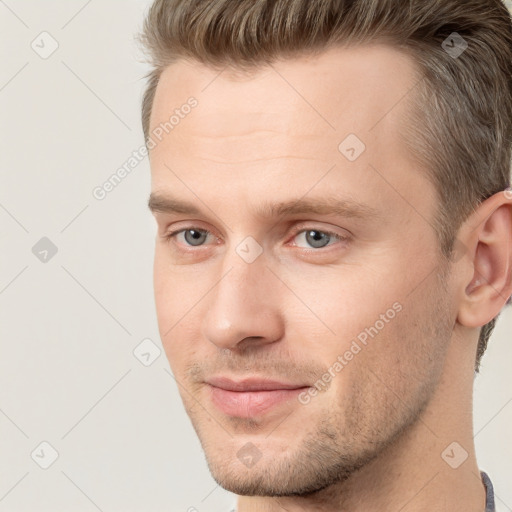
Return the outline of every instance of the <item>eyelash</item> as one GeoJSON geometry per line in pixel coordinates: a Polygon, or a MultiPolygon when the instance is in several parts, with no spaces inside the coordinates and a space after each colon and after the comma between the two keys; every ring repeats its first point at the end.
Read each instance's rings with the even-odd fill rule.
{"type": "MultiPolygon", "coordinates": [[[[306,227],[301,226],[294,231],[292,238],[293,239],[303,232],[315,231],[336,239],[340,242],[349,241],[349,236],[345,237],[335,232],[322,229],[317,229],[313,227],[306,227]]],[[[183,228],[167,233],[164,237],[168,243],[180,233],[190,230],[200,231],[203,234],[215,236],[210,230],[193,226],[183,228]]],[[[331,244],[320,248],[309,248],[311,249],[299,248],[303,251],[308,252],[319,252],[333,244],[331,244]]],[[[190,250],[194,250],[194,246],[186,245],[190,250]]],[[[205,247],[201,245],[202,246],[195,246],[197,248],[205,247]]]]}

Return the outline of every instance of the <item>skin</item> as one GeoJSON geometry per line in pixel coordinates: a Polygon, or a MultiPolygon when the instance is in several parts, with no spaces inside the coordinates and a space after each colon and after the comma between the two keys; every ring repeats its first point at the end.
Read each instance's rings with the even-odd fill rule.
{"type": "Polygon", "coordinates": [[[415,67],[410,58],[384,45],[331,49],[316,56],[283,60],[247,75],[216,71],[197,62],[179,60],[164,71],[156,93],[150,125],[152,131],[192,95],[199,105],[151,150],[152,195],[192,202],[199,213],[174,213],[153,202],[153,212],[158,225],[154,267],[154,288],[160,335],[185,407],[202,444],[211,473],[220,485],[238,495],[238,512],[261,511],[484,511],[485,495],[475,456],[472,425],[472,389],[479,328],[497,315],[512,292],[511,264],[512,198],[501,192],[484,201],[457,233],[463,252],[451,266],[443,264],[432,223],[437,205],[435,189],[404,148],[399,132],[408,108],[406,92],[416,83],[415,67]],[[238,379],[253,375],[311,386],[349,349],[353,340],[398,302],[402,308],[331,380],[328,385],[305,405],[293,400],[252,418],[230,417],[214,407],[204,380],[215,374],[238,379]],[[315,201],[329,196],[359,202],[377,211],[368,218],[314,212],[267,217],[257,213],[263,205],[306,198],[315,201]],[[352,163],[337,148],[350,132],[366,144],[366,150],[352,163]],[[253,263],[245,262],[235,248],[250,235],[263,251],[253,263]],[[262,456],[250,469],[237,456],[238,450],[250,441],[262,456]],[[184,231],[169,240],[166,235],[186,228],[212,231],[198,247],[184,231]],[[441,455],[454,442],[461,446],[453,452],[455,459],[467,451],[467,459],[454,470],[441,455]],[[312,246],[308,231],[331,231],[346,239],[317,235],[328,244],[324,247],[312,246]]]}

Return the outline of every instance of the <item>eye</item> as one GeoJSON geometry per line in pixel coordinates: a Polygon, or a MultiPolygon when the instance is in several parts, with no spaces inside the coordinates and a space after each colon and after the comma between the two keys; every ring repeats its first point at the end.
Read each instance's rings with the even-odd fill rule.
{"type": "Polygon", "coordinates": [[[333,245],[330,243],[332,240],[337,241],[342,241],[347,239],[336,233],[332,232],[315,229],[307,229],[299,232],[295,235],[294,239],[304,240],[309,246],[305,246],[297,245],[300,247],[307,248],[320,249],[329,245],[333,245]]]}
{"type": "MultiPolygon", "coordinates": [[[[334,232],[316,229],[303,229],[295,233],[293,240],[300,240],[300,242],[292,245],[306,249],[321,249],[330,245],[338,241],[343,241],[349,239],[334,232]]],[[[169,242],[175,239],[182,245],[189,247],[202,247],[207,241],[209,236],[214,236],[209,230],[192,227],[173,231],[164,236],[169,242]]]]}
{"type": "Polygon", "coordinates": [[[169,241],[173,238],[180,239],[183,234],[184,244],[189,246],[196,247],[203,245],[209,235],[213,235],[210,231],[203,229],[189,228],[177,230],[170,233],[165,236],[169,241]]]}

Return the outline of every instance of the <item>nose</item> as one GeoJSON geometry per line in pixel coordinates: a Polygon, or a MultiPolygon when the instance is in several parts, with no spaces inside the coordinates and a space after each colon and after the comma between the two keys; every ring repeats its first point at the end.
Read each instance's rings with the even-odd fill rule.
{"type": "Polygon", "coordinates": [[[222,269],[222,276],[209,294],[205,306],[206,312],[203,318],[203,327],[202,332],[204,337],[220,348],[233,350],[246,348],[248,345],[252,346],[263,345],[275,342],[283,337],[284,321],[280,308],[284,306],[280,304],[279,293],[279,282],[275,275],[266,267],[265,259],[263,255],[251,263],[246,262],[235,253],[225,259],[222,269]]]}

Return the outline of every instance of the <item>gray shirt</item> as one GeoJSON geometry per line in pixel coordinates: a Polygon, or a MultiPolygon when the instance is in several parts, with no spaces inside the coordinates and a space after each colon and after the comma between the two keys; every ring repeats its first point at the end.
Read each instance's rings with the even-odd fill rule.
{"type": "Polygon", "coordinates": [[[485,472],[481,471],[481,477],[486,489],[486,505],[485,512],[495,512],[495,508],[494,493],[492,482],[488,476],[485,472]]]}

